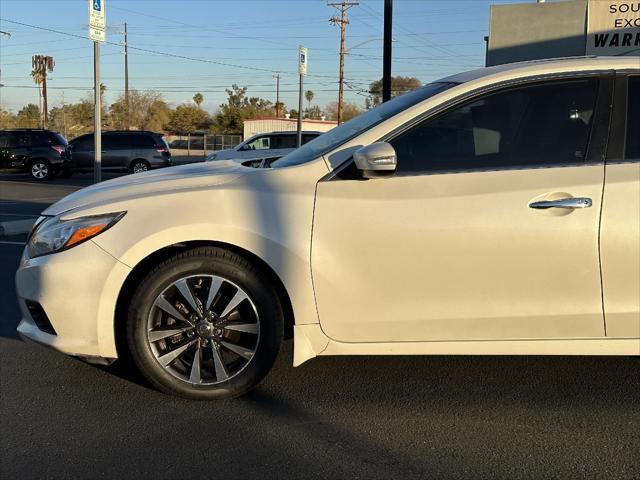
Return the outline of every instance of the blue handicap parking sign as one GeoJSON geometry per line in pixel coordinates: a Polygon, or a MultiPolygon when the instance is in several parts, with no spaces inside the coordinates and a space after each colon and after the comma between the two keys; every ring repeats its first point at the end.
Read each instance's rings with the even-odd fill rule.
{"type": "Polygon", "coordinates": [[[101,0],[93,0],[93,9],[97,11],[101,11],[101,0]]]}

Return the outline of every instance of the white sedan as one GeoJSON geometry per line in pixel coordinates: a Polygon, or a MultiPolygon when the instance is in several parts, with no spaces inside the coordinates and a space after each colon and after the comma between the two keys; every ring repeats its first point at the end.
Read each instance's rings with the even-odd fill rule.
{"type": "Polygon", "coordinates": [[[222,398],[244,394],[268,373],[277,355],[287,326],[294,327],[294,366],[320,355],[452,354],[510,354],[640,355],[640,69],[636,58],[615,57],[541,61],[493,67],[452,76],[396,98],[345,123],[272,164],[271,168],[253,169],[228,161],[189,165],[107,181],[72,194],[46,209],[30,236],[15,280],[23,317],[18,329],[24,337],[93,362],[108,362],[126,354],[152,383],[163,391],[192,398],[222,398]]]}

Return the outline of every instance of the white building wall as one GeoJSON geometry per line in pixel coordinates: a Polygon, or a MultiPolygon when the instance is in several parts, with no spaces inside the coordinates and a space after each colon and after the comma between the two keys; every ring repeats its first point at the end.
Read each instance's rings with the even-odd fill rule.
{"type": "MultiPolygon", "coordinates": [[[[270,118],[245,120],[244,122],[244,140],[258,133],[265,133],[279,131],[297,131],[297,119],[270,118]]],[[[333,121],[327,121],[303,119],[302,126],[302,131],[316,131],[325,132],[337,126],[337,122],[333,121]]]]}

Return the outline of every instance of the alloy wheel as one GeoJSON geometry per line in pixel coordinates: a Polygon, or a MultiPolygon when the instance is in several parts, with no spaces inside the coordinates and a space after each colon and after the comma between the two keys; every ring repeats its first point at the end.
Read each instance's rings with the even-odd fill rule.
{"type": "Polygon", "coordinates": [[[139,173],[143,172],[148,171],[148,168],[146,164],[142,162],[138,162],[134,164],[133,169],[133,173],[139,173]]]}
{"type": "Polygon", "coordinates": [[[42,179],[47,178],[49,172],[49,168],[47,164],[43,162],[34,162],[31,167],[31,173],[34,178],[38,179],[42,179]]]}
{"type": "Polygon", "coordinates": [[[180,278],[167,287],[156,297],[147,319],[147,344],[158,363],[171,375],[192,385],[213,385],[226,382],[239,374],[252,360],[257,350],[260,339],[260,324],[255,304],[244,290],[232,282],[220,276],[202,274],[180,278]]]}

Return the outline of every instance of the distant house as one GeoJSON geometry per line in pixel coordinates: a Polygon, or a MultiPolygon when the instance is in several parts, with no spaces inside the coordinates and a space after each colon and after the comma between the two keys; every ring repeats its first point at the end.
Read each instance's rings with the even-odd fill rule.
{"type": "MultiPolygon", "coordinates": [[[[259,118],[244,121],[244,140],[258,133],[265,133],[277,131],[293,131],[297,130],[297,119],[281,118],[259,118]]],[[[318,120],[302,119],[302,130],[311,131],[316,131],[325,132],[337,126],[337,121],[332,121],[318,120]]]]}

